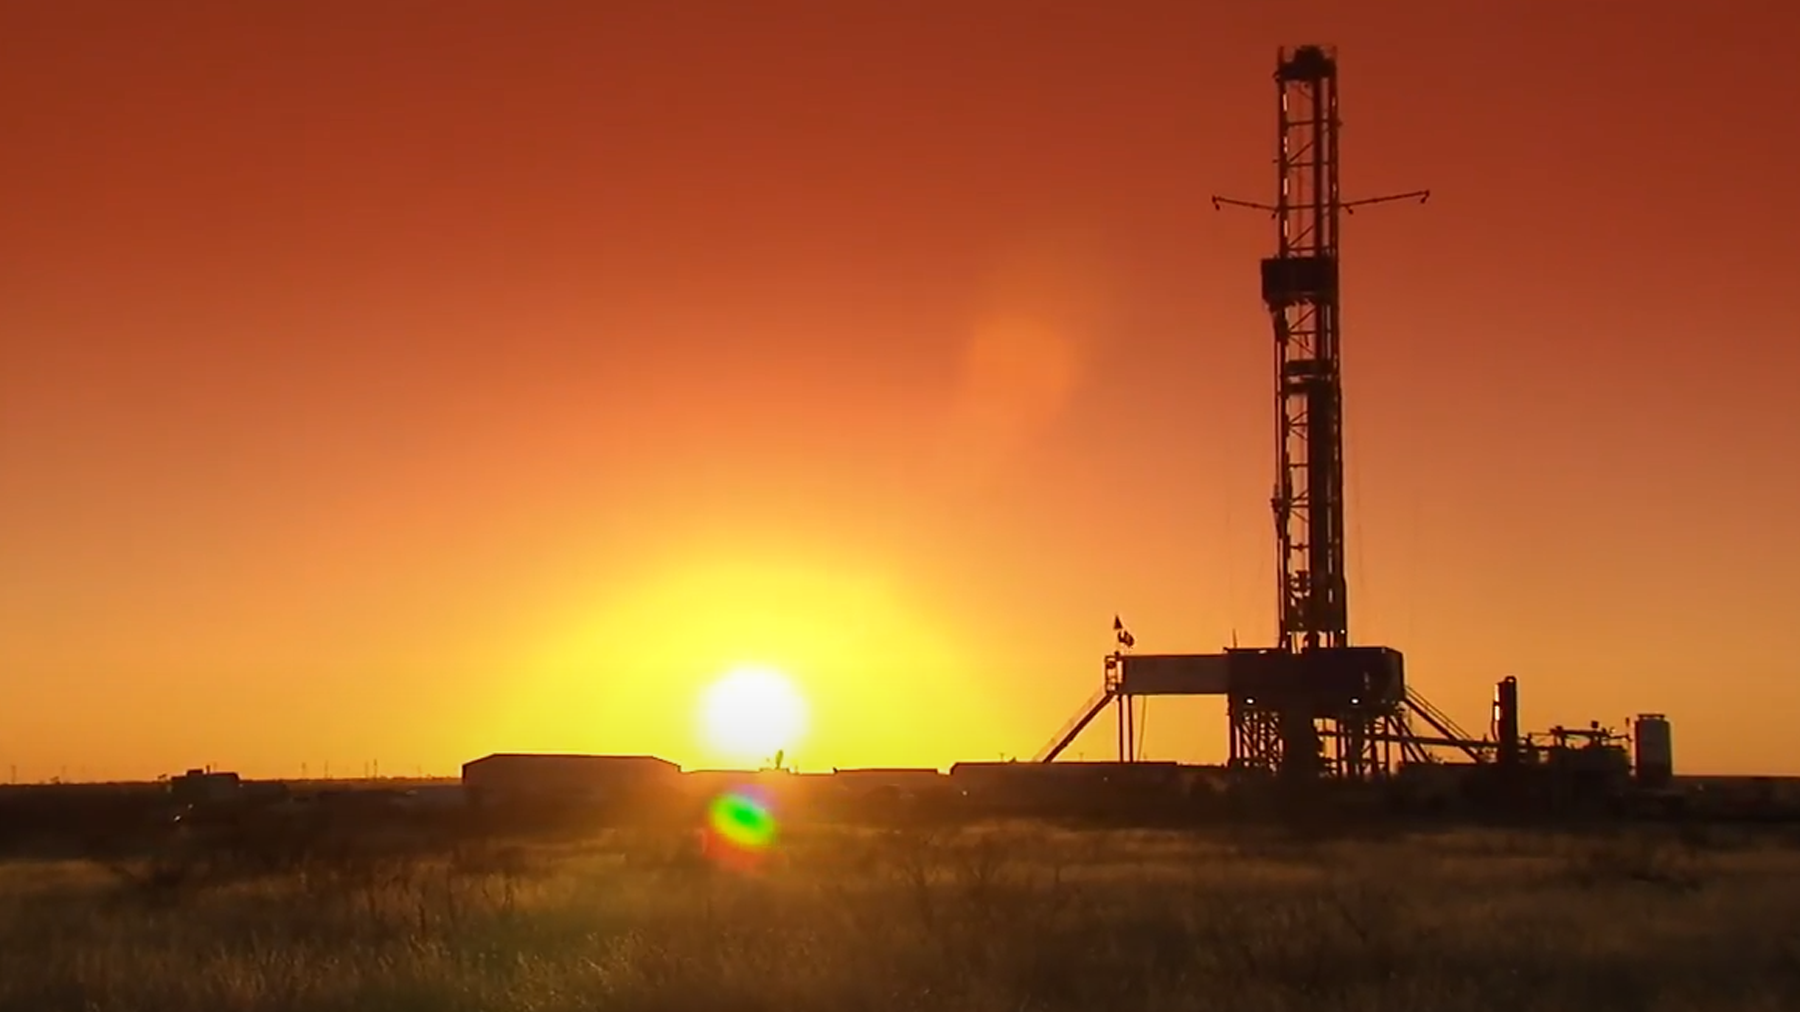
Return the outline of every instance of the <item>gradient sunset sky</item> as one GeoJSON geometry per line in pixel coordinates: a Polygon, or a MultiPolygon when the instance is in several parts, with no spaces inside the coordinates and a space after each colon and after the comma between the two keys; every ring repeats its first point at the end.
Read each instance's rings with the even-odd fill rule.
{"type": "MultiPolygon", "coordinates": [[[[1212,211],[1209,194],[1269,198],[1276,47],[1311,41],[1339,46],[1349,195],[1431,187],[1434,199],[1347,219],[1344,321],[1352,639],[1404,649],[1412,682],[1471,729],[1483,729],[1493,680],[1518,674],[1529,727],[1668,712],[1684,772],[1800,772],[1800,665],[1785,644],[1800,600],[1795,401],[1800,154],[1791,49],[1800,6],[1771,2],[888,2],[66,2],[0,7],[0,776],[146,777],[208,762],[265,777],[322,771],[441,772],[498,749],[651,752],[694,766],[723,761],[694,732],[698,693],[736,663],[766,663],[792,675],[813,708],[800,766],[932,764],[1031,753],[1096,685],[1117,612],[1147,650],[1204,650],[1273,639],[1272,344],[1255,277],[1273,234],[1266,216],[1212,211]]],[[[1221,761],[1222,704],[1152,705],[1149,756],[1221,761]]],[[[1076,749],[1108,755],[1104,729],[1076,749]]]]}

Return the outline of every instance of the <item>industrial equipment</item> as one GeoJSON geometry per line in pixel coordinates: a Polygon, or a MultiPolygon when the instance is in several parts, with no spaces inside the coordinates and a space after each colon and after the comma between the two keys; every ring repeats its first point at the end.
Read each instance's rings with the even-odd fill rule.
{"type": "MultiPolygon", "coordinates": [[[[1150,696],[1197,695],[1226,697],[1229,723],[1229,768],[1236,772],[1304,782],[1324,777],[1357,782],[1386,778],[1405,763],[1432,763],[1431,748],[1457,748],[1476,766],[1492,767],[1498,781],[1519,781],[1526,766],[1608,779],[1620,764],[1632,765],[1609,731],[1552,729],[1544,743],[1520,733],[1517,679],[1498,682],[1489,734],[1473,738],[1407,683],[1403,655],[1388,646],[1351,645],[1347,599],[1341,363],[1340,218],[1358,207],[1431,196],[1427,189],[1345,201],[1340,195],[1337,60],[1333,50],[1311,44],[1279,51],[1274,78],[1277,94],[1276,191],[1272,204],[1214,196],[1213,205],[1266,211],[1276,222],[1275,252],[1260,262],[1260,294],[1270,316],[1275,347],[1276,473],[1271,503],[1276,533],[1278,588],[1276,645],[1208,654],[1132,654],[1135,639],[1115,617],[1118,647],[1106,658],[1101,686],[1033,758],[1053,762],[1108,705],[1117,710],[1119,761],[1139,759],[1137,701],[1150,696]]],[[[1668,724],[1660,715],[1644,715],[1636,722],[1636,769],[1641,784],[1666,784],[1670,777],[1668,724]]]]}
{"type": "MultiPolygon", "coordinates": [[[[1316,45],[1281,51],[1275,75],[1278,99],[1276,200],[1271,204],[1214,197],[1214,204],[1266,210],[1276,221],[1276,251],[1261,262],[1261,293],[1271,318],[1276,351],[1277,467],[1271,506],[1276,527],[1279,589],[1276,646],[1265,649],[1231,649],[1219,654],[1133,656],[1120,649],[1108,658],[1102,688],[1037,756],[1051,762],[1108,703],[1120,707],[1120,759],[1134,756],[1133,698],[1158,695],[1223,695],[1228,701],[1231,769],[1308,779],[1323,775],[1364,780],[1391,772],[1399,755],[1423,756],[1406,720],[1410,702],[1402,655],[1389,647],[1350,645],[1346,594],[1338,277],[1340,216],[1355,207],[1430,195],[1425,190],[1346,202],[1339,194],[1337,66],[1334,54],[1316,45]]],[[[1414,707],[1448,739],[1458,736],[1427,707],[1414,707]]]]}
{"type": "Polygon", "coordinates": [[[1631,736],[1634,746],[1633,768],[1639,786],[1648,790],[1661,790],[1670,786],[1673,776],[1672,738],[1670,724],[1666,716],[1659,713],[1641,714],[1634,719],[1631,726],[1631,736]]]}

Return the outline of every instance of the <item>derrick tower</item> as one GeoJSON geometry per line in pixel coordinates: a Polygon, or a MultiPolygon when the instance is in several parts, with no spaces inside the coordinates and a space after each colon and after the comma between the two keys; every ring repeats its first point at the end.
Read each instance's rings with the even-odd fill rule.
{"type": "Polygon", "coordinates": [[[1346,566],[1339,288],[1341,217],[1357,206],[1429,196],[1424,190],[1345,202],[1340,196],[1338,82],[1335,52],[1313,45],[1281,50],[1277,60],[1276,190],[1273,204],[1214,198],[1214,203],[1266,210],[1275,219],[1275,252],[1261,261],[1261,294],[1272,321],[1275,356],[1276,472],[1271,499],[1277,550],[1277,642],[1272,652],[1288,659],[1258,694],[1233,692],[1229,701],[1233,763],[1245,767],[1296,773],[1334,772],[1359,778],[1386,767],[1385,740],[1407,734],[1396,699],[1367,699],[1328,688],[1326,656],[1306,657],[1318,650],[1340,655],[1349,645],[1346,566]]]}
{"type": "Polygon", "coordinates": [[[1338,276],[1339,195],[1337,86],[1334,60],[1319,49],[1307,47],[1282,60],[1277,71],[1278,107],[1276,254],[1261,261],[1262,296],[1272,318],[1276,353],[1277,471],[1272,504],[1277,537],[1280,647],[1289,651],[1348,645],[1345,563],[1338,276]]]}

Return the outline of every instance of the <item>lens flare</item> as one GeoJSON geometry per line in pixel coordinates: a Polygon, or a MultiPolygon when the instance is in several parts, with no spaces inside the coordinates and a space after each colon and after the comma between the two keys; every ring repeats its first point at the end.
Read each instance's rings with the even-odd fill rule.
{"type": "Polygon", "coordinates": [[[705,846],[708,855],[721,863],[741,868],[754,863],[758,857],[772,847],[777,837],[777,824],[770,807],[764,799],[747,790],[738,789],[727,792],[714,799],[709,808],[705,846]]]}

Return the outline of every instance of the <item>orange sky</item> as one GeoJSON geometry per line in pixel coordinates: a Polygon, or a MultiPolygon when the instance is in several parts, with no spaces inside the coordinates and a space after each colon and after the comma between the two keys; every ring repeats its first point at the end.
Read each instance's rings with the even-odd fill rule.
{"type": "MultiPolygon", "coordinates": [[[[1255,280],[1272,228],[1257,214],[1212,212],[1210,192],[1265,200],[1271,181],[1273,51],[1282,43],[1336,43],[1343,62],[1345,187],[1359,194],[1431,186],[1434,200],[1348,220],[1345,312],[1352,637],[1405,649],[1413,683],[1476,728],[1496,676],[1519,674],[1530,727],[1666,710],[1688,772],[1800,772],[1786,724],[1800,697],[1783,642],[1800,550],[1778,525],[1800,511],[1792,311],[1800,142],[1785,128],[1800,97],[1775,43],[1800,29],[1790,5],[1575,2],[1246,4],[960,2],[99,4],[72,0],[0,13],[0,637],[0,776],[147,776],[209,761],[260,776],[336,770],[439,771],[498,748],[651,751],[692,765],[715,761],[691,731],[699,689],[735,661],[784,667],[812,698],[800,765],[925,764],[1032,752],[1095,685],[1117,611],[1149,649],[1204,650],[1272,637],[1271,341],[1255,280]]],[[[1153,706],[1149,754],[1213,762],[1224,754],[1221,707],[1153,706]]]]}

